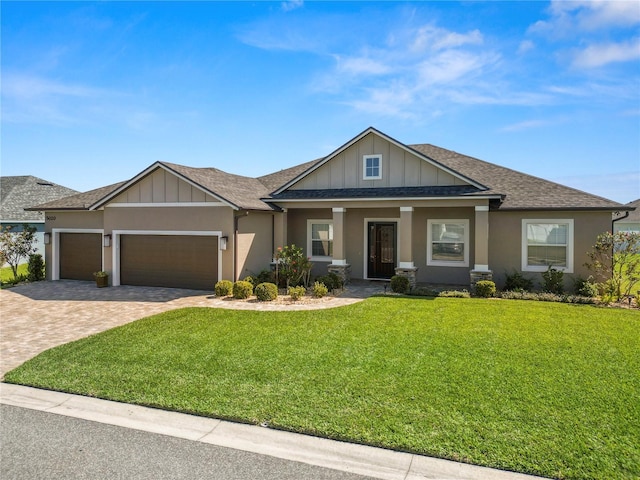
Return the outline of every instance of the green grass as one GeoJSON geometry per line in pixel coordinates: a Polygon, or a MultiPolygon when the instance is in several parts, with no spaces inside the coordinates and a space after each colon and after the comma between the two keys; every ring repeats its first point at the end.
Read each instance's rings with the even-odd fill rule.
{"type": "Polygon", "coordinates": [[[639,478],[640,474],[640,314],[634,311],[538,302],[471,299],[372,298],[356,305],[328,310],[300,312],[266,312],[195,308],[178,310],[147,318],[46,352],[6,375],[6,381],[251,423],[264,423],[277,428],[375,445],[510,470],[560,478],[639,478]]]}
{"type": "MultiPolygon", "coordinates": [[[[0,267],[0,281],[5,282],[9,281],[14,279],[13,271],[12,271],[11,267],[7,266],[8,267],[0,267]]],[[[28,263],[18,265],[18,275],[28,275],[28,263]]]]}

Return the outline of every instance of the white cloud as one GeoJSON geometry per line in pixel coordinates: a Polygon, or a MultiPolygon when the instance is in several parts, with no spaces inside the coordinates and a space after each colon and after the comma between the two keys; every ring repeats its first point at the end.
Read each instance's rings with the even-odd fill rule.
{"type": "Polygon", "coordinates": [[[294,10],[302,7],[305,1],[301,0],[291,0],[289,1],[285,1],[281,3],[281,6],[282,10],[286,12],[294,10]]]}
{"type": "Polygon", "coordinates": [[[414,52],[435,51],[451,48],[460,47],[464,45],[478,45],[483,43],[483,37],[479,30],[474,30],[470,32],[463,34],[436,27],[432,25],[429,25],[419,28],[415,35],[415,38],[409,48],[414,52]]]}
{"type": "Polygon", "coordinates": [[[342,73],[355,76],[360,75],[379,75],[388,73],[390,71],[390,67],[382,62],[365,57],[343,57],[337,54],[335,57],[337,64],[337,70],[342,73]]]}
{"type": "Polygon", "coordinates": [[[616,62],[625,62],[640,59],[640,37],[628,41],[616,43],[592,44],[575,54],[572,65],[579,68],[590,68],[599,67],[616,62]]]}
{"type": "Polygon", "coordinates": [[[528,120],[517,123],[505,126],[500,129],[501,132],[514,132],[528,130],[536,128],[540,128],[556,124],[557,122],[546,120],[528,120]]]}
{"type": "Polygon", "coordinates": [[[520,44],[518,48],[518,54],[523,54],[534,49],[535,47],[535,43],[530,40],[525,40],[520,43],[520,44]]]}

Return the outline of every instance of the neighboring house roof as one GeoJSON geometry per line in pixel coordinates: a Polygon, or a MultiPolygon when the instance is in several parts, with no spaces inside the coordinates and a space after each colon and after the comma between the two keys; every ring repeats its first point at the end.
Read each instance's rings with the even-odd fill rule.
{"type": "Polygon", "coordinates": [[[7,223],[35,223],[44,222],[44,213],[40,211],[25,211],[26,208],[63,198],[77,193],[77,191],[42,179],[37,177],[28,175],[29,176],[6,176],[0,177],[0,221],[7,223]]]}
{"type": "Polygon", "coordinates": [[[428,144],[405,145],[373,128],[369,128],[327,156],[267,175],[255,178],[231,174],[215,168],[197,168],[158,161],[130,180],[38,206],[39,210],[79,209],[90,210],[100,208],[145,176],[160,168],[171,172],[192,185],[236,209],[257,210],[270,210],[278,208],[272,205],[279,200],[324,200],[358,198],[439,198],[457,196],[480,196],[493,199],[492,205],[501,210],[596,210],[625,211],[632,210],[633,206],[625,206],[610,200],[439,147],[428,144]],[[362,189],[352,188],[312,190],[293,190],[288,188],[316,170],[369,133],[381,136],[402,149],[468,183],[468,185],[371,188],[362,189]]]}
{"type": "Polygon", "coordinates": [[[640,223],[640,199],[636,200],[628,203],[624,206],[636,208],[634,211],[628,211],[629,215],[625,216],[617,212],[613,214],[614,219],[620,219],[615,221],[617,221],[620,223],[640,223]]]}

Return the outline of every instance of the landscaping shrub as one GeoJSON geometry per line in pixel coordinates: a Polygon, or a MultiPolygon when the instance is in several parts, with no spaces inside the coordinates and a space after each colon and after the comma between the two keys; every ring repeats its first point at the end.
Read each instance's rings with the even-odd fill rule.
{"type": "Polygon", "coordinates": [[[563,283],[564,271],[555,269],[551,266],[549,266],[546,272],[542,272],[543,282],[543,291],[548,293],[552,293],[560,295],[564,293],[564,281],[563,283]]]}
{"type": "Polygon", "coordinates": [[[470,295],[468,291],[464,290],[460,291],[456,290],[446,290],[448,291],[443,291],[438,294],[439,297],[463,298],[470,298],[470,295]]]}
{"type": "Polygon", "coordinates": [[[261,282],[257,282],[255,278],[250,275],[249,275],[240,280],[245,281],[251,283],[255,290],[256,285],[258,285],[258,283],[263,283],[261,282]]]}
{"type": "Polygon", "coordinates": [[[412,289],[411,290],[408,294],[414,296],[438,297],[438,292],[434,290],[427,287],[421,287],[417,286],[412,289]]]}
{"type": "Polygon", "coordinates": [[[496,286],[494,282],[489,280],[481,280],[476,283],[475,288],[475,295],[485,298],[493,297],[496,292],[496,286]]]}
{"type": "Polygon", "coordinates": [[[534,285],[532,280],[523,276],[519,271],[514,270],[512,274],[506,273],[506,276],[504,290],[507,291],[520,291],[520,292],[533,290],[534,285]]]}
{"type": "Polygon", "coordinates": [[[233,292],[233,282],[226,280],[219,280],[215,285],[215,295],[219,297],[230,296],[233,292]]]}
{"type": "Polygon", "coordinates": [[[262,270],[255,278],[255,282],[256,284],[265,283],[276,283],[275,279],[275,275],[273,271],[269,270],[262,270]]]}
{"type": "Polygon", "coordinates": [[[255,288],[255,295],[259,301],[271,301],[276,299],[278,295],[278,289],[276,285],[272,283],[259,283],[255,288]]]}
{"type": "Polygon", "coordinates": [[[323,283],[317,281],[314,283],[313,290],[313,296],[316,298],[321,298],[327,295],[328,291],[328,290],[327,286],[323,283]]]}
{"type": "Polygon", "coordinates": [[[599,295],[598,285],[591,281],[591,276],[587,280],[580,278],[576,279],[574,283],[574,290],[576,295],[580,296],[593,298],[599,295]]]}
{"type": "Polygon", "coordinates": [[[252,295],[253,291],[253,286],[251,283],[244,281],[238,281],[233,284],[233,297],[237,299],[244,299],[248,298],[252,295]]]}
{"type": "Polygon", "coordinates": [[[45,267],[43,258],[41,254],[32,254],[29,256],[28,269],[28,273],[27,277],[30,282],[38,281],[42,281],[45,277],[45,267]]]}
{"type": "Polygon", "coordinates": [[[316,282],[322,283],[326,286],[328,290],[332,291],[337,289],[341,289],[343,286],[343,281],[335,272],[331,272],[327,274],[316,278],[316,282]]]}
{"type": "Polygon", "coordinates": [[[592,297],[577,295],[569,295],[565,294],[561,295],[545,292],[536,293],[532,292],[506,291],[499,293],[498,297],[505,299],[510,299],[551,302],[567,303],[580,304],[597,304],[598,300],[592,297]]]}
{"type": "Polygon", "coordinates": [[[301,285],[307,286],[309,282],[311,270],[313,265],[308,257],[304,256],[303,249],[292,244],[282,247],[278,247],[275,257],[276,263],[276,269],[275,273],[278,285],[286,287],[301,285]]]}
{"type": "Polygon", "coordinates": [[[296,301],[305,296],[306,292],[306,288],[302,286],[297,286],[299,287],[289,287],[288,292],[292,300],[296,301]]]}
{"type": "Polygon", "coordinates": [[[391,290],[396,293],[404,294],[408,293],[410,287],[408,278],[400,275],[396,275],[392,277],[390,282],[391,290]]]}

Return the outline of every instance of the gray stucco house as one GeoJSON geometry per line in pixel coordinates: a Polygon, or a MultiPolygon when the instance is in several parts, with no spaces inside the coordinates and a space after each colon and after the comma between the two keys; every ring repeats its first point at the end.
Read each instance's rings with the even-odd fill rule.
{"type": "Polygon", "coordinates": [[[37,229],[36,234],[38,253],[44,254],[43,234],[45,230],[45,216],[44,211],[24,210],[30,207],[79,193],[77,191],[42,179],[37,177],[28,175],[29,176],[6,176],[0,177],[0,227],[6,227],[10,226],[21,231],[22,225],[26,224],[37,229]]]}
{"type": "Polygon", "coordinates": [[[218,279],[233,280],[268,269],[277,248],[289,244],[301,246],[314,263],[314,275],[332,271],[349,278],[385,280],[396,274],[408,276],[412,282],[464,284],[491,277],[501,286],[506,272],[516,270],[538,276],[551,265],[566,272],[569,283],[572,276],[589,276],[583,265],[598,234],[611,229],[612,212],[634,210],[619,203],[429,144],[406,145],[371,126],[322,158],[257,178],[230,174],[216,168],[196,168],[158,161],[127,181],[39,205],[36,209],[46,211],[45,231],[51,234],[51,243],[46,247],[47,277],[52,280],[67,278],[90,279],[92,271],[108,270],[113,285],[154,285],[211,289],[218,279]]]}

